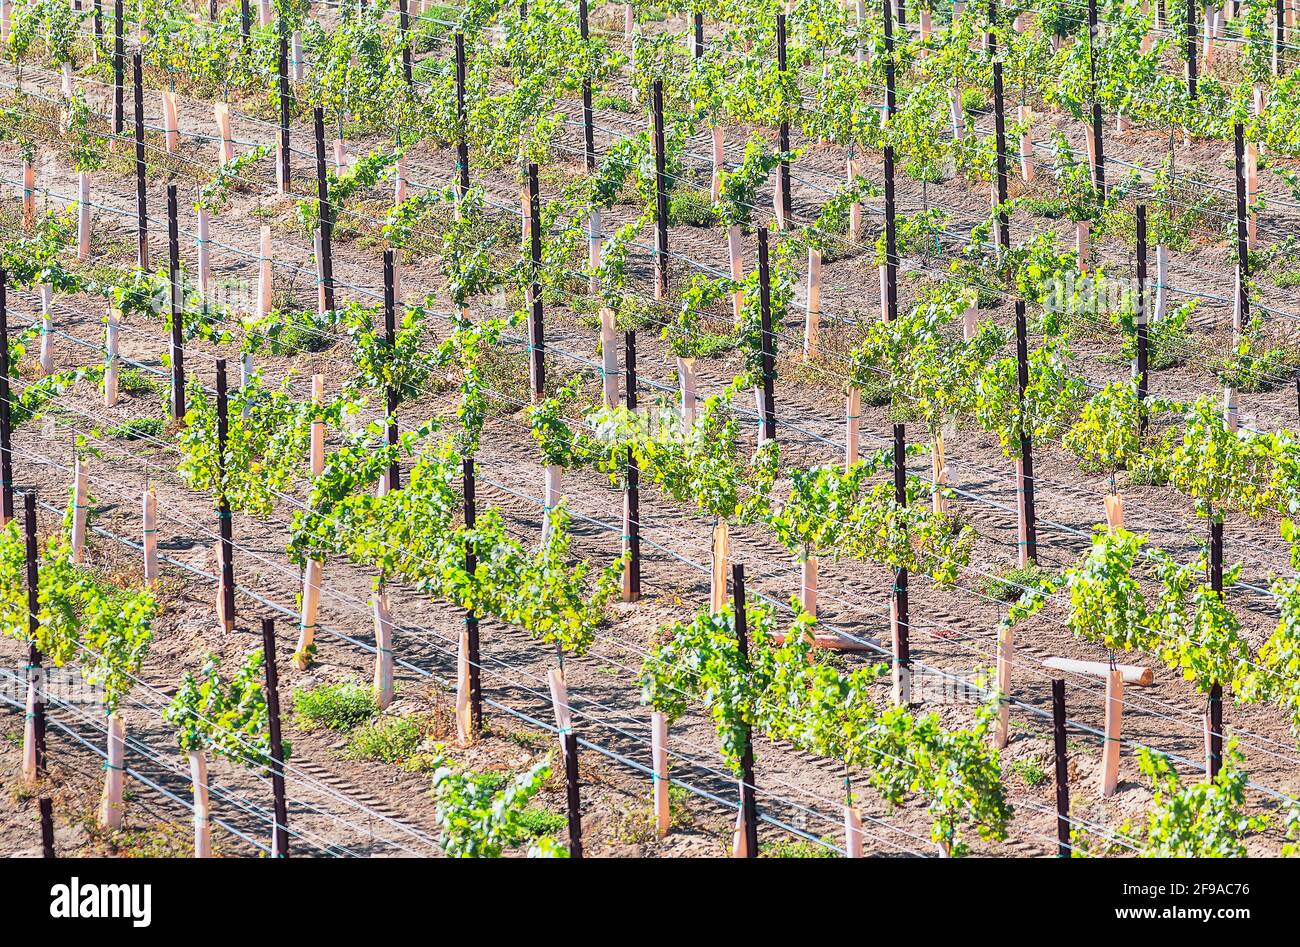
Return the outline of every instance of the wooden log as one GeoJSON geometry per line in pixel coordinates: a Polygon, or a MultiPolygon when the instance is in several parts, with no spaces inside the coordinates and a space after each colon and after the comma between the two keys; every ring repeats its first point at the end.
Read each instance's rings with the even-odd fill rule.
{"type": "MultiPolygon", "coordinates": [[[[1055,657],[1050,657],[1042,662],[1045,667],[1066,673],[1076,674],[1103,679],[1109,676],[1111,665],[1107,662],[1087,661],[1055,657]]],[[[1113,667],[1120,672],[1125,684],[1144,687],[1152,685],[1154,679],[1153,670],[1149,667],[1118,664],[1113,667]]]]}

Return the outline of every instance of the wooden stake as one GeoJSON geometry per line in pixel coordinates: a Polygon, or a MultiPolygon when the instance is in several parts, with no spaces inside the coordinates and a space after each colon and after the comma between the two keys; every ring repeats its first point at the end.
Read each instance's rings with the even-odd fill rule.
{"type": "MultiPolygon", "coordinates": [[[[408,0],[398,0],[399,37],[401,44],[401,58],[403,75],[408,88],[413,87],[412,40],[408,7],[408,0]]],[[[461,34],[457,34],[458,40],[461,34]]]]}
{"type": "MultiPolygon", "coordinates": [[[[633,449],[629,446],[626,457],[626,473],[623,527],[623,547],[627,558],[623,574],[623,601],[634,602],[640,599],[641,587],[639,517],[639,473],[633,449]]],[[[626,407],[630,413],[636,414],[637,381],[635,331],[628,330],[625,334],[626,407]]]]}
{"type": "MultiPolygon", "coordinates": [[[[219,588],[220,620],[227,634],[233,632],[235,624],[235,606],[233,564],[233,534],[230,504],[223,490],[218,498],[219,504],[218,515],[220,534],[220,581],[219,588]]],[[[217,461],[219,481],[224,481],[225,457],[228,435],[228,397],[225,359],[218,359],[216,366],[218,456],[217,461]]]]}
{"type": "MultiPolygon", "coordinates": [[[[470,715],[470,738],[475,738],[482,732],[483,722],[480,645],[480,630],[478,617],[471,609],[466,612],[464,628],[465,632],[468,696],[470,715]]],[[[466,531],[472,531],[476,524],[475,467],[473,458],[464,458],[462,462],[462,471],[464,506],[464,520],[466,531]]],[[[474,549],[467,536],[465,551],[465,568],[468,575],[474,575],[477,567],[477,557],[474,549]]]]}
{"type": "Polygon", "coordinates": [[[768,241],[768,228],[758,227],[758,260],[760,295],[760,314],[762,383],[762,436],[759,443],[776,440],[776,422],[774,398],[775,363],[775,337],[772,326],[768,241]]]}
{"type": "Polygon", "coordinates": [[[542,290],[540,280],[542,265],[540,206],[537,164],[529,164],[527,186],[529,214],[529,235],[531,269],[530,276],[531,312],[529,341],[531,353],[530,368],[533,404],[538,404],[545,398],[545,351],[542,290]]]}
{"type": "MultiPolygon", "coordinates": [[[[584,76],[582,83],[583,122],[584,136],[584,154],[586,167],[589,174],[596,169],[596,157],[594,141],[594,125],[592,91],[590,77],[584,76]]],[[[580,38],[585,42],[589,37],[589,29],[587,0],[579,0],[578,9],[580,38]]],[[[600,233],[597,225],[596,234],[600,233]]]]}
{"type": "Polygon", "coordinates": [[[1239,122],[1234,125],[1234,144],[1236,199],[1236,248],[1237,262],[1236,285],[1236,301],[1234,313],[1234,331],[1240,334],[1249,321],[1249,252],[1250,242],[1247,215],[1247,177],[1245,167],[1245,149],[1243,125],[1239,122]]]}
{"type": "Polygon", "coordinates": [[[45,722],[44,679],[41,654],[36,643],[40,625],[40,614],[38,568],[39,552],[37,540],[36,495],[32,489],[24,494],[25,516],[25,544],[28,614],[28,682],[24,732],[22,775],[25,781],[33,782],[46,776],[46,726],[45,722]]]}
{"type": "Polygon", "coordinates": [[[1058,857],[1069,858],[1071,853],[1069,811],[1070,807],[1066,728],[1065,683],[1064,679],[1054,678],[1052,682],[1053,728],[1058,848],[1058,857]]]}
{"type": "Polygon", "coordinates": [[[1147,421],[1145,403],[1149,388],[1149,332],[1147,290],[1147,210],[1145,204],[1138,204],[1136,211],[1137,245],[1136,288],[1137,295],[1135,320],[1136,332],[1136,355],[1134,365],[1134,377],[1139,405],[1139,433],[1145,433],[1147,421]]]}
{"type": "Polygon", "coordinates": [[[715,125],[710,128],[711,138],[712,173],[711,178],[711,201],[717,201],[721,198],[722,181],[725,168],[725,131],[721,126],[715,125]]]}
{"type": "Polygon", "coordinates": [[[150,264],[147,217],[147,180],[144,147],[144,126],[142,60],[141,54],[137,52],[133,56],[134,130],[137,219],[137,266],[141,271],[148,272],[150,264]]]}
{"type": "Polygon", "coordinates": [[[35,183],[35,169],[30,160],[23,158],[22,162],[23,220],[25,228],[30,229],[34,223],[36,208],[35,183]]]}
{"type": "MultiPolygon", "coordinates": [[[[386,392],[386,409],[388,418],[386,426],[386,441],[389,448],[393,451],[387,472],[386,491],[400,489],[400,462],[397,455],[398,433],[397,416],[400,394],[396,387],[390,385],[386,392]]],[[[396,350],[396,299],[394,251],[390,248],[385,250],[383,256],[384,278],[384,311],[386,344],[390,352],[396,350]]]]}
{"type": "MultiPolygon", "coordinates": [[[[792,207],[790,165],[788,158],[783,157],[779,163],[777,180],[779,188],[779,193],[777,205],[779,229],[784,230],[791,226],[791,211],[792,207]]],[[[787,69],[786,15],[778,12],[776,19],[777,67],[780,75],[784,75],[787,69]]],[[[784,115],[779,123],[778,134],[778,149],[783,156],[791,151],[789,121],[784,115]]]]}
{"type": "MultiPolygon", "coordinates": [[[[746,725],[741,758],[742,776],[740,786],[741,803],[739,813],[739,823],[733,853],[736,857],[757,858],[759,853],[757,826],[758,819],[752,736],[746,725]]],[[[732,566],[733,584],[733,616],[740,654],[744,665],[748,666],[748,640],[746,620],[744,570],[743,564],[737,563],[732,566]]]]}
{"type": "Polygon", "coordinates": [[[655,297],[658,302],[667,299],[669,285],[668,234],[669,205],[666,172],[666,145],[662,80],[655,79],[652,95],[653,138],[655,161],[656,189],[656,278],[655,297]]]}
{"type": "Polygon", "coordinates": [[[51,799],[47,796],[42,796],[38,801],[38,806],[42,844],[42,858],[51,859],[56,857],[54,845],[54,830],[51,799]]]}
{"type": "Polygon", "coordinates": [[[7,304],[7,272],[0,266],[0,526],[7,525],[14,517],[14,495],[12,449],[12,410],[10,390],[9,338],[7,304]]]}
{"type": "Polygon", "coordinates": [[[112,122],[114,135],[121,136],[124,128],[124,21],[123,0],[114,0],[114,43],[112,64],[113,68],[114,88],[112,122]]]}
{"type": "Polygon", "coordinates": [[[466,63],[463,33],[457,33],[455,41],[456,98],[458,119],[457,164],[458,196],[462,201],[468,191],[470,185],[469,168],[468,123],[466,107],[466,63]]]}
{"type": "Polygon", "coordinates": [[[267,705],[274,815],[271,857],[288,857],[289,851],[287,808],[282,741],[275,646],[274,619],[264,618],[262,622],[266,701],[267,705]]]}
{"type": "Polygon", "coordinates": [[[565,767],[569,838],[569,853],[571,858],[583,858],[582,828],[579,789],[579,774],[576,736],[573,731],[571,710],[562,673],[558,668],[548,669],[548,679],[565,767]]]}
{"type": "Polygon", "coordinates": [[[170,350],[172,385],[172,405],[173,419],[178,422],[183,420],[186,408],[184,360],[183,313],[183,290],[180,279],[179,240],[176,185],[170,183],[167,188],[168,237],[169,241],[169,269],[171,317],[171,345],[170,350]]]}
{"type": "MultiPolygon", "coordinates": [[[[908,706],[911,702],[910,678],[911,670],[909,635],[910,624],[909,603],[909,577],[907,568],[899,568],[896,573],[891,602],[891,624],[894,659],[892,671],[893,691],[893,700],[896,706],[908,706]]],[[[904,424],[894,424],[893,429],[893,472],[895,492],[894,501],[900,508],[906,506],[906,459],[905,428],[904,424]]]]}
{"type": "Polygon", "coordinates": [[[332,261],[332,210],[329,200],[326,160],[323,111],[321,107],[316,107],[313,114],[316,153],[319,234],[318,265],[321,283],[320,304],[323,313],[333,311],[335,307],[334,284],[332,261]]]}
{"type": "Polygon", "coordinates": [[[277,61],[278,77],[279,120],[278,190],[281,195],[288,195],[291,191],[292,180],[291,176],[290,117],[292,93],[289,77],[289,57],[288,38],[282,35],[279,40],[277,61]]]}
{"type": "Polygon", "coordinates": [[[1004,97],[1002,62],[995,60],[993,64],[993,79],[995,110],[996,191],[996,197],[999,207],[997,214],[999,245],[1005,249],[1010,249],[1009,213],[1004,209],[1009,199],[1004,97]]]}
{"type": "Polygon", "coordinates": [[[729,559],[729,529],[726,519],[718,519],[712,531],[711,546],[710,612],[715,615],[721,613],[725,607],[726,599],[726,587],[729,559]]]}
{"type": "MultiPolygon", "coordinates": [[[[1216,681],[1211,686],[1205,720],[1206,752],[1206,771],[1208,781],[1214,782],[1221,768],[1223,759],[1222,683],[1216,681]]],[[[1209,564],[1211,589],[1222,598],[1223,588],[1223,520],[1212,513],[1210,520],[1209,564]]]]}
{"type": "MultiPolygon", "coordinates": [[[[1019,564],[1022,569],[1037,561],[1036,526],[1032,445],[1032,437],[1028,431],[1022,431],[1020,438],[1020,457],[1017,464],[1017,477],[1019,536],[1019,564]]],[[[1025,304],[1023,299],[1017,299],[1015,304],[1016,312],[1017,373],[1020,397],[1022,401],[1028,385],[1028,358],[1025,304]]]]}

